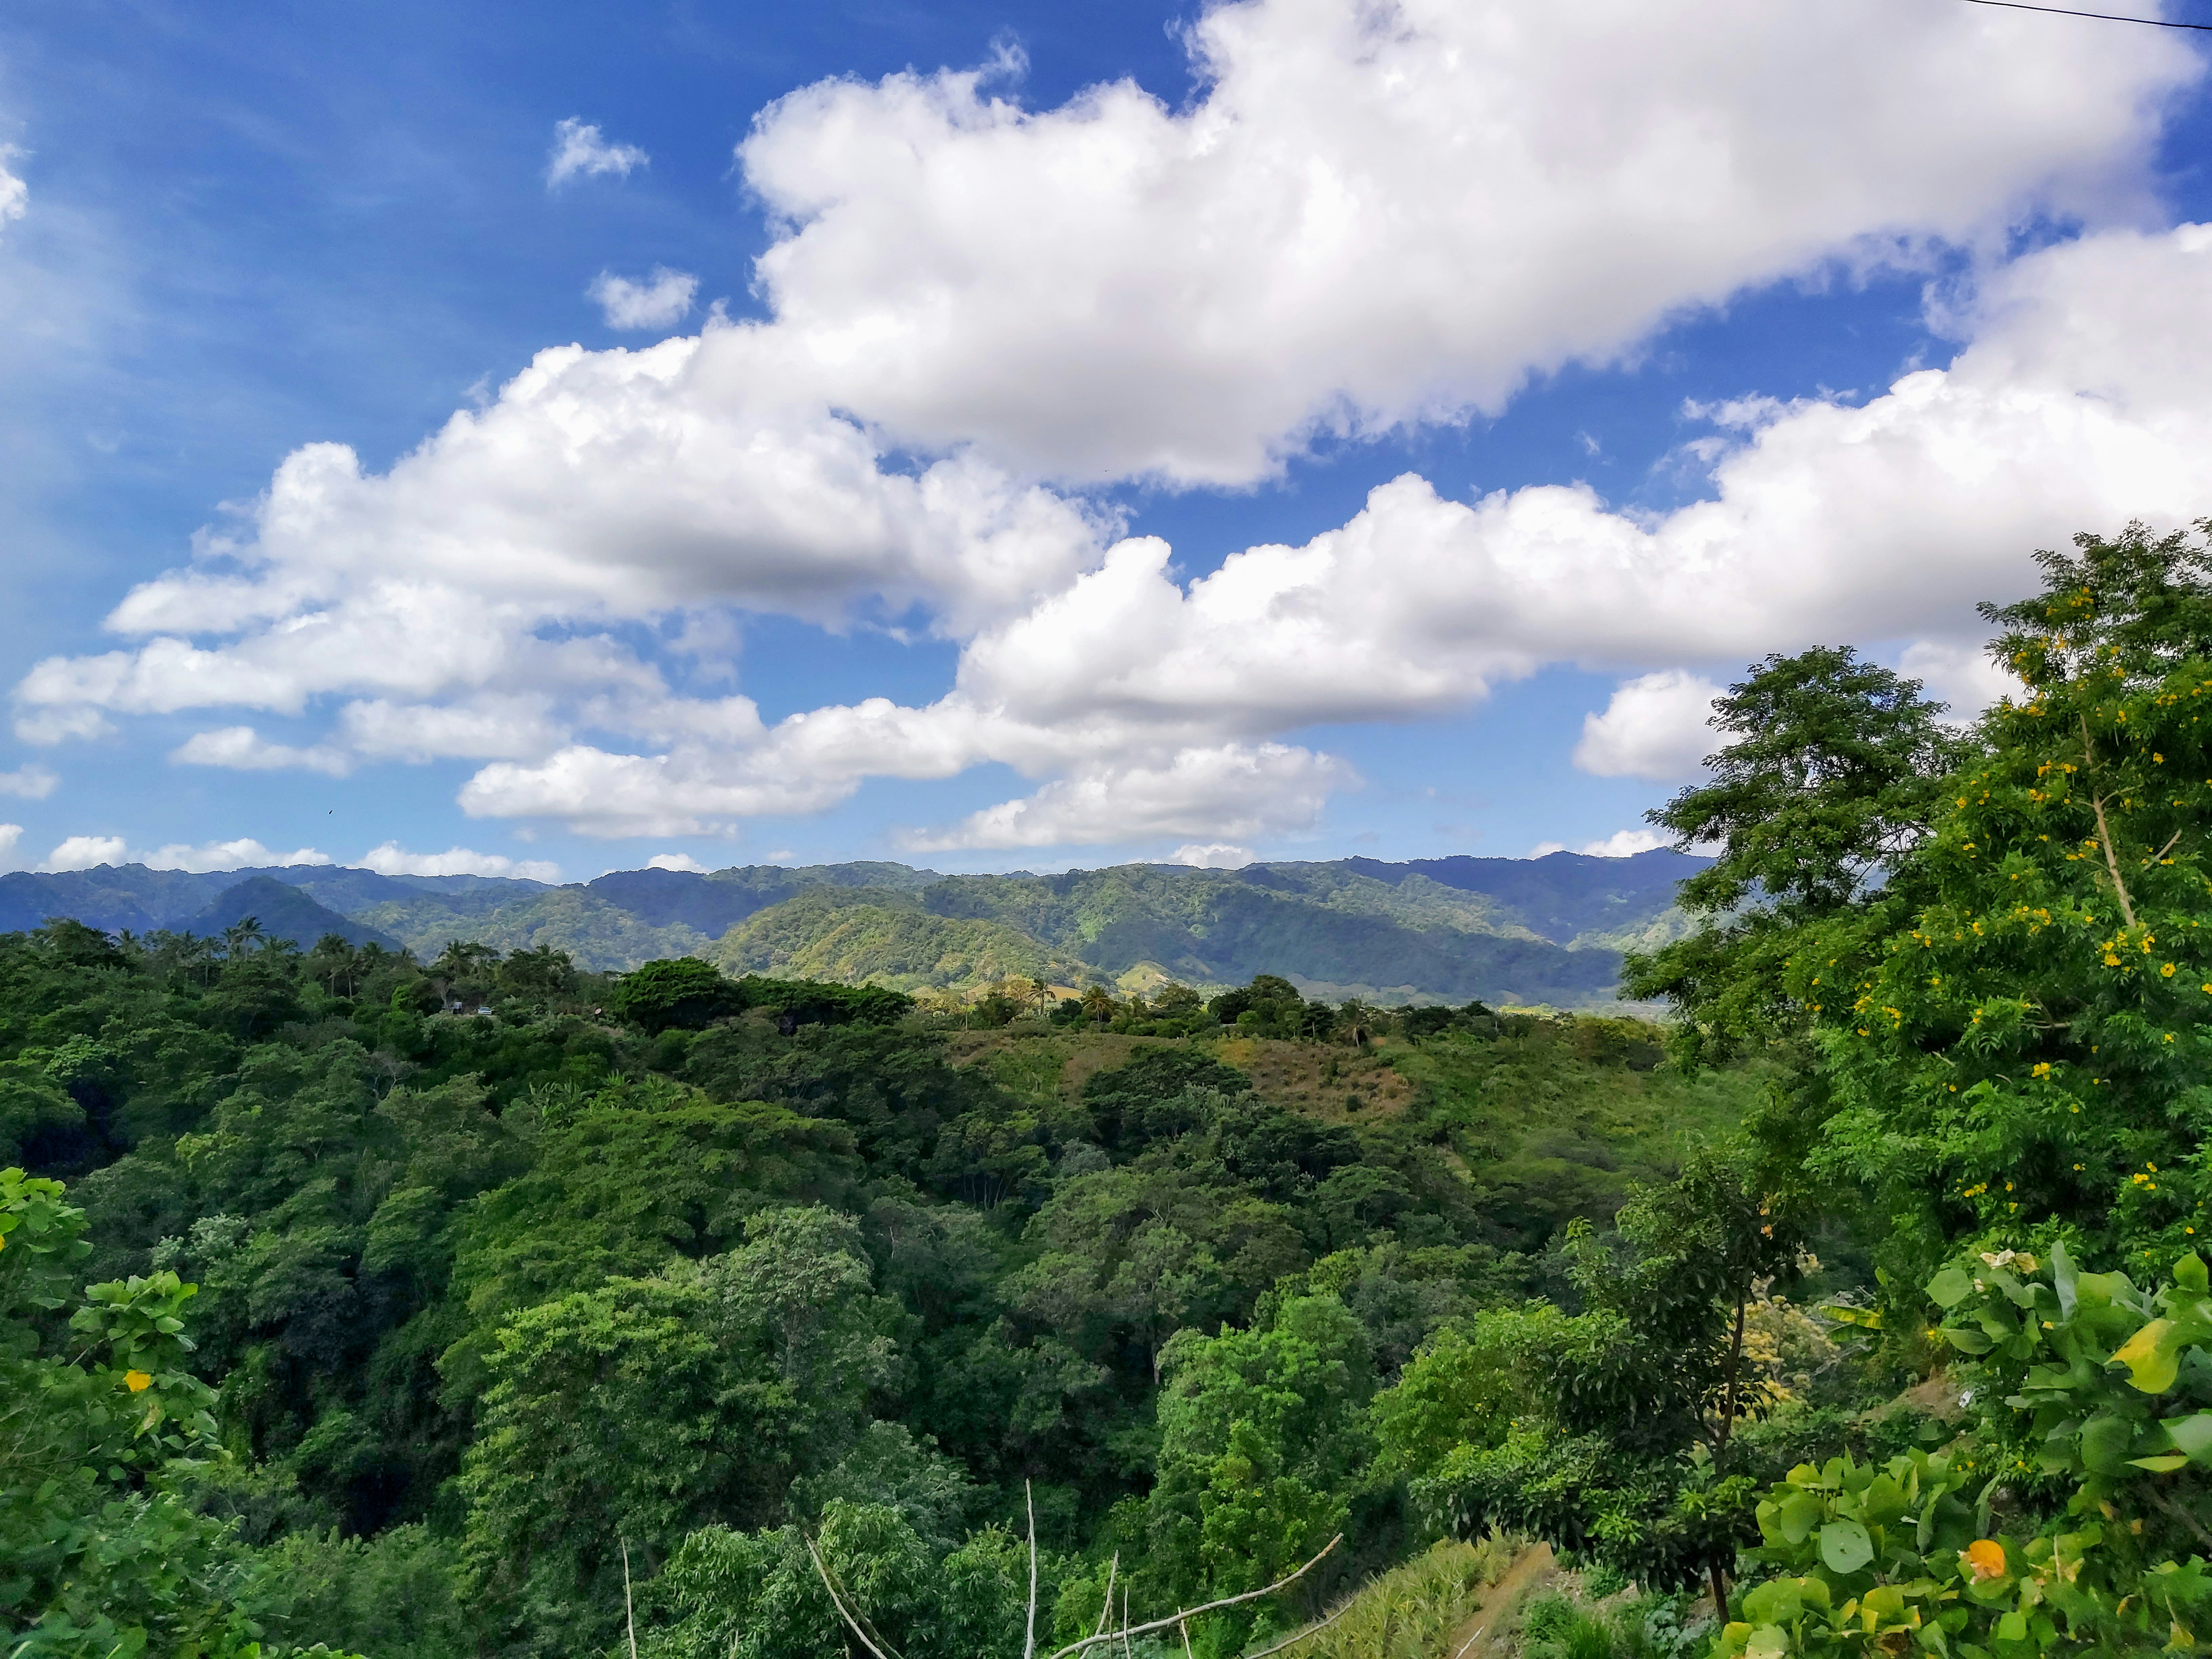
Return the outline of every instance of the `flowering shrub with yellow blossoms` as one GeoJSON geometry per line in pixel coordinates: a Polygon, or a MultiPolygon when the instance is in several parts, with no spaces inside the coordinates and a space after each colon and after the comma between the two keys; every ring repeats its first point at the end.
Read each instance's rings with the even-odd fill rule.
{"type": "Polygon", "coordinates": [[[1977,759],[1949,778],[1926,837],[1865,901],[1796,934],[1782,975],[1807,1021],[1832,1100],[1808,1164],[1814,1176],[1851,1183],[1872,1196],[1890,1221],[1891,1311],[1958,1243],[2063,1225],[2091,1249],[2142,1269],[2197,1247],[2210,1225],[2212,1112],[2212,550],[2177,535],[2155,541],[2134,532],[2112,542],[2082,538],[2081,556],[2043,555],[2047,591],[2032,601],[1985,613],[2002,631],[1994,648],[2022,684],[1982,720],[1977,759]]]}

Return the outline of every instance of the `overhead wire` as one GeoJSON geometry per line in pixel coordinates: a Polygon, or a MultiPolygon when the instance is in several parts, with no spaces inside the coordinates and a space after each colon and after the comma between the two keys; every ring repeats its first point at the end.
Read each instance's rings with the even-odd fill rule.
{"type": "Polygon", "coordinates": [[[2063,8],[2027,3],[2027,0],[1966,0],[1966,3],[2106,21],[2113,21],[2152,27],[2212,33],[2212,24],[2195,23],[2119,15],[2094,13],[2063,8]]]}

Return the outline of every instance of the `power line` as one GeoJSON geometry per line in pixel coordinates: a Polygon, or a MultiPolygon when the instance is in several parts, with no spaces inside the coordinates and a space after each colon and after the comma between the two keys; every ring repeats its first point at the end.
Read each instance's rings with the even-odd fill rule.
{"type": "Polygon", "coordinates": [[[1967,3],[2106,21],[2115,21],[2147,26],[2212,33],[2212,25],[2088,12],[2054,7],[2026,3],[2026,0],[1967,0],[1967,3]]]}

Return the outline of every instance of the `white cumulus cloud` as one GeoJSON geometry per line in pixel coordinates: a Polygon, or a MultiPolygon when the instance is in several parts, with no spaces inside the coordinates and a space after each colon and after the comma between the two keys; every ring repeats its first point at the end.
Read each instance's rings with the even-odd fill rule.
{"type": "Polygon", "coordinates": [[[6,772],[0,772],[0,793],[31,799],[42,799],[51,795],[58,787],[59,781],[56,774],[43,766],[30,764],[6,772]]]}
{"type": "Polygon", "coordinates": [[[1255,855],[1251,849],[1227,843],[1211,842],[1207,843],[1188,843],[1174,849],[1169,855],[1168,862],[1204,869],[1237,869],[1252,862],[1255,855]]]}
{"type": "Polygon", "coordinates": [[[428,876],[471,875],[517,878],[552,884],[559,880],[558,866],[546,860],[518,860],[496,854],[483,854],[458,846],[434,854],[405,852],[394,842],[386,842],[361,856],[358,866],[386,876],[407,875],[428,876]]]}
{"type": "Polygon", "coordinates": [[[26,181],[14,173],[10,165],[21,152],[12,147],[0,145],[0,226],[23,218],[28,211],[29,191],[26,181]]]}
{"type": "Polygon", "coordinates": [[[1580,850],[1586,854],[1612,858],[1623,858],[1670,845],[1670,838],[1650,829],[1623,829],[1605,839],[1585,844],[1580,850]]]}
{"type": "Polygon", "coordinates": [[[1039,113],[994,94],[988,72],[831,81],[793,93],[764,113],[738,153],[750,186],[793,228],[759,262],[792,368],[911,444],[983,443],[994,455],[1055,477],[1246,482],[1316,429],[1359,431],[1497,408],[1533,371],[1621,355],[1669,313],[1821,265],[1914,258],[1927,239],[1981,240],[2038,204],[2100,219],[2132,211],[2164,98],[2199,73],[2187,48],[2159,36],[2105,40],[2093,55],[2057,34],[1899,0],[1813,11],[1722,0],[1656,9],[1616,0],[1564,12],[1468,0],[1263,0],[1209,8],[1187,34],[1206,92],[1180,110],[1122,81],[1039,113]]]}
{"type": "Polygon", "coordinates": [[[635,145],[606,141],[598,125],[572,116],[556,123],[545,173],[548,189],[555,189],[577,177],[626,176],[635,168],[649,164],[647,153],[635,145]]]}
{"type": "MultiPolygon", "coordinates": [[[[763,111],[738,158],[775,231],[755,275],[769,314],[633,350],[556,347],[380,474],[337,443],[297,449],[237,524],[117,605],[112,651],[38,663],[17,686],[17,731],[40,742],[97,734],[128,716],[216,709],[326,719],[325,736],[287,746],[234,724],[188,739],[179,760],[309,767],[446,757],[479,761],[459,799],[477,817],[550,818],[591,834],[681,836],[835,805],[870,777],[939,778],[995,761],[1031,781],[1022,795],[914,836],[915,848],[1243,843],[1311,824],[1352,769],[1297,740],[1304,727],[1451,711],[1547,663],[1571,662],[1630,682],[1584,737],[1585,759],[1632,775],[1663,763],[1632,720],[1645,678],[1838,637],[1949,647],[1968,635],[1970,601],[2022,590],[2027,550],[2077,528],[2196,517],[2212,415],[2212,230],[2130,230],[2164,106],[2200,69],[2173,41],[2116,33],[2093,56],[2021,20],[1891,0],[1805,13],[1729,0],[1553,15],[1490,0],[1247,0],[1208,9],[1188,34],[1202,90],[1176,109],[1121,82],[1030,111],[984,71],[824,82],[763,111]],[[1314,440],[1493,412],[1534,374],[1632,354],[1668,318],[1792,276],[1925,264],[1936,247],[1977,252],[1973,296],[1937,317],[1963,349],[1863,403],[1746,401],[1711,411],[1711,500],[1657,517],[1620,512],[1585,488],[1547,485],[1460,502],[1412,474],[1380,486],[1352,520],[1301,545],[1251,547],[1194,582],[1080,490],[1094,481],[1245,485],[1314,440]],[[922,708],[873,698],[765,721],[750,699],[681,691],[641,640],[660,629],[702,641],[744,611],[932,631],[961,650],[954,687],[922,708]],[[2033,215],[2075,216],[2081,238],[2003,264],[2006,230],[2033,215]]],[[[548,181],[628,171],[646,158],[578,119],[558,128],[548,181]]]]}
{"type": "Polygon", "coordinates": [[[646,868],[697,873],[705,873],[708,867],[689,854],[678,852],[667,852],[652,855],[646,861],[646,868]]]}
{"type": "Polygon", "coordinates": [[[299,748],[263,739],[252,726],[242,725],[197,732],[171,753],[172,761],[242,770],[309,769],[342,776],[351,771],[355,758],[343,750],[319,744],[299,748]]]}
{"type": "Polygon", "coordinates": [[[608,327],[617,330],[656,330],[672,327],[690,312],[699,284],[697,276],[658,266],[647,279],[634,280],[602,271],[586,290],[586,296],[600,307],[608,327]]]}
{"type": "Polygon", "coordinates": [[[249,837],[196,844],[171,843],[149,851],[132,851],[124,837],[82,835],[68,837],[57,846],[37,868],[47,872],[83,870],[103,865],[143,864],[155,869],[173,869],[201,873],[240,868],[330,865],[332,859],[310,847],[280,852],[249,837]]]}
{"type": "Polygon", "coordinates": [[[1600,777],[1632,776],[1654,781],[1672,781],[1696,775],[1705,758],[1720,746],[1721,739],[1710,725],[1712,702],[1724,690],[1708,679],[1683,671],[1668,670],[1632,679],[1615,689],[1604,712],[1588,714],[1572,757],[1577,768],[1600,777]]]}
{"type": "Polygon", "coordinates": [[[13,823],[0,823],[0,872],[20,867],[15,855],[15,850],[23,833],[23,826],[13,823]]]}
{"type": "Polygon", "coordinates": [[[37,868],[44,873],[92,869],[103,865],[114,865],[131,861],[124,837],[81,835],[69,836],[56,846],[37,868]]]}
{"type": "Polygon", "coordinates": [[[133,855],[134,861],[145,863],[152,867],[205,872],[241,868],[301,866],[328,866],[334,860],[314,848],[304,848],[288,852],[275,851],[252,837],[194,845],[178,843],[162,847],[149,854],[133,855]]]}

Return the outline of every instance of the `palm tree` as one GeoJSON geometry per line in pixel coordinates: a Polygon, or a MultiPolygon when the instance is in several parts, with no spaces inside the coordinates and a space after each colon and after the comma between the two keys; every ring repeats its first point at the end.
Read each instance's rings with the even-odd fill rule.
{"type": "Polygon", "coordinates": [[[234,959],[246,954],[248,946],[254,941],[265,938],[264,931],[257,916],[247,915],[234,922],[224,930],[222,938],[227,956],[234,959]]]}

